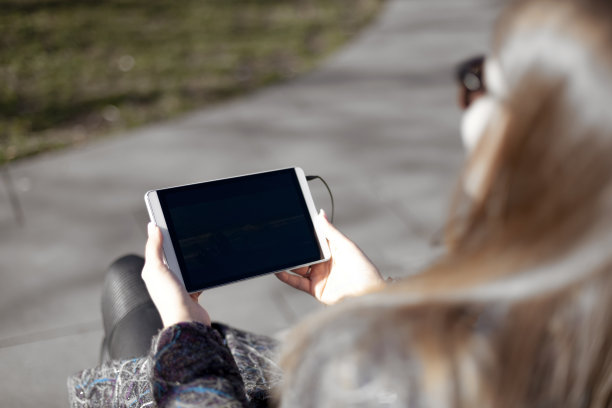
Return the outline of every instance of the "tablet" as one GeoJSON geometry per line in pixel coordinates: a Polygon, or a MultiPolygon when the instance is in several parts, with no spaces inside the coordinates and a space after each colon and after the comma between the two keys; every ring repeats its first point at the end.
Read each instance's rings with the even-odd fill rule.
{"type": "Polygon", "coordinates": [[[189,293],[261,275],[306,266],[330,259],[329,247],[318,225],[314,203],[303,170],[299,168],[289,168],[194,184],[148,191],[144,197],[151,220],[162,230],[165,261],[169,268],[184,284],[189,293]]]}

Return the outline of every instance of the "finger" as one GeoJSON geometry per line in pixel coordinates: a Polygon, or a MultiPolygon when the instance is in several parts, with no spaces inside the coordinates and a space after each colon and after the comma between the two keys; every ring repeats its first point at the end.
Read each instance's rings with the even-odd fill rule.
{"type": "Polygon", "coordinates": [[[290,271],[297,274],[304,276],[308,274],[310,269],[307,265],[307,267],[298,268],[293,270],[290,271]]]}
{"type": "Polygon", "coordinates": [[[361,251],[357,245],[327,220],[323,212],[322,220],[322,224],[325,236],[332,252],[332,257],[335,252],[345,248],[357,249],[357,250],[361,251]]]}
{"type": "Polygon", "coordinates": [[[148,238],[145,249],[145,260],[154,264],[163,264],[162,236],[161,231],[153,222],[148,224],[148,238]]]}
{"type": "Polygon", "coordinates": [[[311,283],[309,279],[299,276],[290,274],[284,271],[275,274],[276,277],[283,282],[297,289],[305,292],[310,294],[311,283]]]}
{"type": "Polygon", "coordinates": [[[330,261],[314,264],[309,267],[309,272],[308,276],[312,278],[313,277],[318,277],[320,278],[328,275],[329,273],[329,263],[330,261]]]}
{"type": "MultiPolygon", "coordinates": [[[[313,287],[312,292],[313,296],[323,302],[323,294],[325,290],[328,281],[327,282],[327,279],[323,280],[318,280],[314,286],[313,287]]],[[[324,302],[327,303],[327,301],[324,302]]]]}
{"type": "Polygon", "coordinates": [[[189,294],[190,298],[196,303],[199,303],[199,298],[203,291],[197,291],[199,292],[191,293],[189,294]]]}
{"type": "Polygon", "coordinates": [[[323,210],[319,213],[319,217],[321,220],[321,224],[325,233],[325,237],[332,239],[336,237],[341,237],[345,238],[344,234],[339,231],[334,225],[330,223],[324,211],[323,210]]]}
{"type": "Polygon", "coordinates": [[[319,216],[323,217],[326,221],[329,221],[326,213],[324,209],[321,208],[319,211],[319,216]]]}

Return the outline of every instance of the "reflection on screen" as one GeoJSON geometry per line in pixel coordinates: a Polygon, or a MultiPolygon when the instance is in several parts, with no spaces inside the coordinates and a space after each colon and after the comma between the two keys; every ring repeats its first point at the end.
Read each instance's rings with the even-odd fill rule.
{"type": "Polygon", "coordinates": [[[193,291],[265,273],[276,271],[319,260],[321,255],[306,205],[301,193],[298,180],[293,169],[278,171],[158,191],[158,193],[187,289],[193,291]]]}

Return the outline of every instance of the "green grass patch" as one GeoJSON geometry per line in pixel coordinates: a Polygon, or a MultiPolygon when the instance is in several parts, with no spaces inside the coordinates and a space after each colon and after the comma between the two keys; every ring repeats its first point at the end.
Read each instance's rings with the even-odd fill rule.
{"type": "Polygon", "coordinates": [[[377,12],[384,0],[15,0],[0,0],[0,145],[0,163],[62,146],[70,145],[119,130],[170,117],[194,108],[206,106],[278,81],[285,80],[310,70],[316,62],[356,34],[377,12]]]}

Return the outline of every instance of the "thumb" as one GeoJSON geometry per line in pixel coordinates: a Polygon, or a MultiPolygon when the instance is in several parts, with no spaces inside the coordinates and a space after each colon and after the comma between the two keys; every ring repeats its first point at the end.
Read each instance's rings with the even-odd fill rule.
{"type": "Polygon", "coordinates": [[[346,238],[343,233],[338,230],[328,219],[326,214],[324,210],[320,210],[319,215],[320,220],[321,218],[321,225],[323,228],[326,237],[330,240],[334,240],[334,238],[346,238]]]}
{"type": "Polygon", "coordinates": [[[150,222],[147,228],[149,237],[146,244],[145,251],[145,258],[146,262],[150,262],[154,264],[163,264],[162,236],[161,231],[153,222],[150,222]]]}

